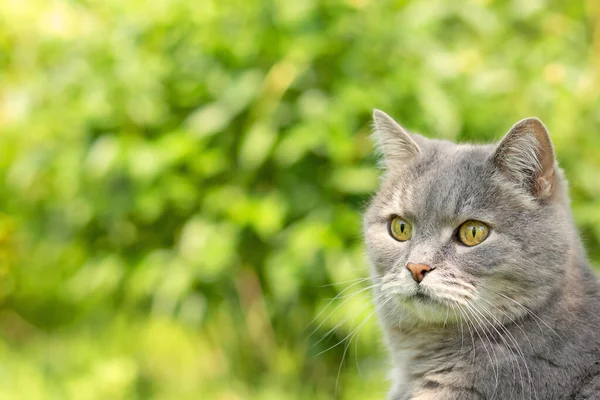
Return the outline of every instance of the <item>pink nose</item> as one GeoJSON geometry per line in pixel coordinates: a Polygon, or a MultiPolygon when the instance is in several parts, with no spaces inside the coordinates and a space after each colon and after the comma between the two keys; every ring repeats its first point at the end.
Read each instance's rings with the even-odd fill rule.
{"type": "Polygon", "coordinates": [[[425,264],[410,263],[406,263],[406,267],[412,274],[414,280],[418,283],[420,283],[423,279],[426,273],[430,272],[432,269],[431,267],[425,264]]]}

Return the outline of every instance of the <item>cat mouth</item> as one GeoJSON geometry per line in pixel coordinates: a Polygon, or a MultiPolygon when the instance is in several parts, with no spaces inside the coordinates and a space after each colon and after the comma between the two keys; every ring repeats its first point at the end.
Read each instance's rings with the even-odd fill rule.
{"type": "Polygon", "coordinates": [[[430,296],[426,294],[421,291],[418,291],[414,296],[413,294],[413,299],[415,299],[417,301],[426,303],[430,303],[434,301],[430,296]]]}
{"type": "Polygon", "coordinates": [[[440,305],[441,301],[427,294],[420,290],[419,289],[412,297],[413,301],[423,305],[440,305]]]}

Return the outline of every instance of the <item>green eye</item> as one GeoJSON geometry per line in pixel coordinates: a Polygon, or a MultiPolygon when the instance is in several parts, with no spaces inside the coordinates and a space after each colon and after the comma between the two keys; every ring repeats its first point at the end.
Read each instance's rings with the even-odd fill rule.
{"type": "Polygon", "coordinates": [[[489,232],[489,228],[484,223],[477,221],[471,220],[462,224],[459,229],[459,238],[461,242],[467,246],[471,247],[479,244],[485,240],[488,236],[489,232]]]}
{"type": "Polygon", "coordinates": [[[411,224],[404,220],[400,217],[397,216],[390,220],[389,227],[389,232],[391,236],[395,239],[399,241],[406,241],[410,239],[412,235],[412,228],[411,224]]]}

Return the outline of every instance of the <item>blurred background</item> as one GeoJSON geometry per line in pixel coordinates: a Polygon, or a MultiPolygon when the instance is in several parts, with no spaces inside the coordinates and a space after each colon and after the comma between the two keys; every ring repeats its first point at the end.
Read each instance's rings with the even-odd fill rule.
{"type": "Polygon", "coordinates": [[[0,384],[0,399],[382,399],[387,389],[385,351],[369,300],[366,265],[361,239],[361,213],[378,182],[370,138],[370,113],[374,107],[385,110],[408,128],[430,136],[462,141],[487,142],[501,138],[514,122],[531,114],[541,117],[550,129],[561,165],[569,179],[575,217],[593,264],[600,265],[600,7],[599,1],[521,1],[227,0],[138,0],[0,0],[0,384]]]}

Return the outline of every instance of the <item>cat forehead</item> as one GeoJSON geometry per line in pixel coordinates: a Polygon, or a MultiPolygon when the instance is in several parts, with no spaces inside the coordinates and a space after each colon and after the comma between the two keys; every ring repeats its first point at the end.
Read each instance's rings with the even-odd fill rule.
{"type": "Polygon", "coordinates": [[[422,156],[416,161],[412,167],[416,169],[415,173],[424,175],[432,171],[439,175],[453,174],[457,177],[475,169],[476,170],[488,165],[488,161],[494,150],[495,146],[491,145],[458,144],[453,142],[438,140],[428,140],[427,146],[422,146],[422,156]]]}
{"type": "Polygon", "coordinates": [[[380,195],[387,204],[423,217],[452,217],[470,213],[476,210],[484,210],[494,205],[500,196],[501,190],[492,178],[492,171],[489,159],[494,150],[494,145],[457,144],[443,141],[430,141],[427,147],[422,148],[422,153],[419,159],[406,165],[403,169],[389,172],[389,177],[381,189],[380,195]]]}
{"type": "Polygon", "coordinates": [[[389,171],[391,176],[397,181],[405,184],[424,185],[434,185],[439,188],[457,185],[464,183],[468,184],[478,180],[487,179],[486,172],[489,172],[490,166],[489,160],[494,150],[494,145],[457,144],[445,141],[429,140],[426,146],[422,146],[421,154],[419,158],[408,163],[401,169],[389,171]]]}

